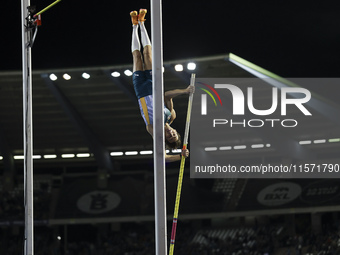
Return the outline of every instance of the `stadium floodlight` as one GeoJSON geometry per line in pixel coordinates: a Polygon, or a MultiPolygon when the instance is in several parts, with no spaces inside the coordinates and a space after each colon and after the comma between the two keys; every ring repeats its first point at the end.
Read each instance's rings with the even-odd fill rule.
{"type": "Polygon", "coordinates": [[[75,156],[75,154],[62,154],[61,157],[64,158],[74,158],[75,156]]]}
{"type": "Polygon", "coordinates": [[[138,153],[138,151],[129,151],[125,152],[125,155],[129,156],[132,155],[137,155],[138,153]]]}
{"type": "Polygon", "coordinates": [[[89,79],[90,78],[90,74],[89,74],[85,72],[82,74],[82,77],[85,79],[89,79]]]}
{"type": "Polygon", "coordinates": [[[245,149],[248,147],[245,145],[237,145],[233,147],[235,148],[233,149],[238,150],[245,149]]]}
{"type": "Polygon", "coordinates": [[[316,144],[326,143],[326,139],[317,139],[319,140],[314,140],[313,143],[316,144]]]}
{"type": "Polygon", "coordinates": [[[301,145],[304,145],[311,144],[311,141],[309,140],[302,140],[304,141],[299,141],[300,146],[301,145]]]}
{"type": "Polygon", "coordinates": [[[24,159],[24,155],[16,155],[12,157],[15,159],[24,159]]]}
{"type": "Polygon", "coordinates": [[[206,146],[205,151],[217,151],[217,147],[207,147],[206,146]]]}
{"type": "Polygon", "coordinates": [[[179,72],[183,71],[183,65],[181,64],[176,64],[178,65],[174,65],[176,66],[174,67],[177,72],[179,72]]]}
{"type": "Polygon", "coordinates": [[[115,77],[120,77],[120,73],[116,71],[115,71],[111,73],[111,76],[117,78],[115,77]]]}
{"type": "Polygon", "coordinates": [[[52,74],[49,75],[50,80],[55,81],[57,80],[57,76],[56,75],[52,73],[52,74]]]}
{"type": "Polygon", "coordinates": [[[125,153],[121,152],[111,152],[110,155],[113,156],[121,156],[125,153]]]}
{"type": "Polygon", "coordinates": [[[90,157],[90,153],[79,153],[75,155],[77,156],[75,157],[82,158],[90,157]]]}
{"type": "Polygon", "coordinates": [[[132,76],[133,73],[129,70],[128,69],[124,71],[124,74],[127,76],[132,76]]]}
{"type": "Polygon", "coordinates": [[[57,155],[55,154],[46,154],[48,155],[44,155],[43,158],[46,159],[52,159],[57,158],[57,155]]]}
{"type": "Polygon", "coordinates": [[[153,154],[153,151],[151,150],[147,150],[143,151],[140,151],[140,154],[143,155],[148,155],[153,154]]]}
{"type": "Polygon", "coordinates": [[[252,147],[251,148],[255,149],[260,148],[264,148],[264,144],[254,144],[250,146],[252,147]]]}
{"type": "Polygon", "coordinates": [[[193,62],[191,62],[187,64],[187,69],[190,70],[195,70],[196,68],[196,64],[193,62]]]}
{"type": "Polygon", "coordinates": [[[218,148],[220,149],[218,150],[222,150],[222,151],[226,150],[230,150],[233,148],[230,146],[222,146],[218,148]]]}
{"type": "Polygon", "coordinates": [[[70,80],[71,78],[72,77],[68,74],[66,72],[63,76],[64,79],[66,80],[70,80]]]}

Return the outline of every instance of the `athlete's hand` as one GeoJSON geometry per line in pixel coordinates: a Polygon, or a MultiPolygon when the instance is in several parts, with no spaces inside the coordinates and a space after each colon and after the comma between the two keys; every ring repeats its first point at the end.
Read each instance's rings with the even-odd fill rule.
{"type": "Polygon", "coordinates": [[[186,159],[189,155],[189,150],[187,149],[183,149],[182,152],[182,157],[183,155],[186,159]]]}
{"type": "Polygon", "coordinates": [[[186,93],[189,94],[193,94],[195,91],[195,86],[191,85],[189,85],[186,89],[186,93]]]}

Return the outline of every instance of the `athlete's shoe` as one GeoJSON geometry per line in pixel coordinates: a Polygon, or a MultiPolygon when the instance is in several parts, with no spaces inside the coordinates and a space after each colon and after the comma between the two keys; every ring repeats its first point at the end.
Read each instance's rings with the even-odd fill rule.
{"type": "Polygon", "coordinates": [[[138,15],[137,11],[132,11],[130,12],[131,20],[133,25],[138,25],[138,15]]]}
{"type": "Polygon", "coordinates": [[[140,9],[139,12],[138,20],[141,22],[143,22],[147,19],[145,19],[146,12],[147,14],[147,9],[140,9]]]}

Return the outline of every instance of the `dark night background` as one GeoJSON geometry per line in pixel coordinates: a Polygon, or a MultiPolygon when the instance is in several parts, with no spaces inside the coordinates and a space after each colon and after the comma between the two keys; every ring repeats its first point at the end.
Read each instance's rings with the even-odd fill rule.
{"type": "MultiPolygon", "coordinates": [[[[164,60],[184,59],[231,52],[283,77],[338,77],[340,32],[339,28],[340,24],[337,1],[246,1],[178,1],[163,1],[163,18],[164,60]]],[[[144,8],[148,9],[146,25],[151,36],[150,1],[87,1],[63,0],[42,15],[42,21],[33,50],[33,68],[41,69],[94,66],[129,64],[132,60],[130,54],[131,26],[129,11],[144,8]]],[[[3,21],[2,25],[1,70],[21,70],[21,12],[20,1],[4,1],[2,5],[3,21]]],[[[31,1],[39,11],[54,1],[31,1]]]]}

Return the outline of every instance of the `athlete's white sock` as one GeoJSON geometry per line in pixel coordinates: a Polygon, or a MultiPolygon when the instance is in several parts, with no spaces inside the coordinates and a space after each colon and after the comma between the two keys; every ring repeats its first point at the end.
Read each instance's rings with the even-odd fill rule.
{"type": "Polygon", "coordinates": [[[151,47],[151,42],[148,35],[147,31],[144,25],[144,22],[139,22],[139,23],[141,30],[141,39],[143,47],[148,46],[146,45],[150,45],[151,47]]]}
{"type": "Polygon", "coordinates": [[[138,33],[138,25],[133,25],[132,38],[131,48],[131,52],[136,51],[134,50],[139,50],[140,52],[140,43],[138,33]]]}

